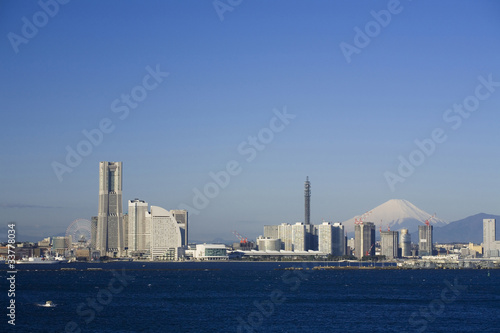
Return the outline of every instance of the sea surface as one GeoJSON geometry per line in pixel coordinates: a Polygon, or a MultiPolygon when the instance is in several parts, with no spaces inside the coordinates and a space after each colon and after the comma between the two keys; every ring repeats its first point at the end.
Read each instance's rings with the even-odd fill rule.
{"type": "MultiPolygon", "coordinates": [[[[16,326],[7,325],[8,288],[6,268],[0,271],[2,282],[2,320],[0,332],[285,332],[500,332],[500,270],[406,270],[361,268],[311,270],[320,263],[280,262],[233,262],[177,263],[115,262],[116,263],[85,264],[81,263],[50,265],[17,265],[15,300],[16,308],[16,326]],[[49,300],[58,306],[52,308],[37,306],[49,300]],[[296,270],[283,270],[287,267],[300,268],[296,270]],[[77,270],[59,270],[62,268],[74,268],[77,270]]],[[[332,262],[321,265],[337,265],[332,262]]]]}

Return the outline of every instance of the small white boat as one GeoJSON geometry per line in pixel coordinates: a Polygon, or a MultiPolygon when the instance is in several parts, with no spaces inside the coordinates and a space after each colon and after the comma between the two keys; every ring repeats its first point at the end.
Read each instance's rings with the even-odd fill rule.
{"type": "Polygon", "coordinates": [[[58,264],[62,262],[63,261],[57,260],[56,260],[46,257],[31,257],[27,258],[22,258],[21,260],[17,260],[16,263],[17,264],[58,264]]]}
{"type": "Polygon", "coordinates": [[[56,307],[56,303],[55,305],[52,301],[46,301],[46,303],[44,304],[37,304],[37,306],[44,307],[56,307]]]}

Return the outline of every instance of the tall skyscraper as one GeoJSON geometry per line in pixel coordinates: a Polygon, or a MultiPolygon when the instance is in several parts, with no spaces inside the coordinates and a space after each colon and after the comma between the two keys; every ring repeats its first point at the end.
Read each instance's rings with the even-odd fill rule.
{"type": "Polygon", "coordinates": [[[335,256],[342,256],[346,255],[346,240],[344,227],[341,223],[337,222],[333,224],[332,229],[332,234],[333,250],[332,254],[335,256]]]}
{"type": "Polygon", "coordinates": [[[331,223],[327,222],[323,222],[322,224],[317,226],[318,232],[318,251],[327,254],[332,254],[333,252],[333,231],[331,223]]]}
{"type": "Polygon", "coordinates": [[[396,231],[381,231],[381,255],[383,255],[388,259],[393,259],[398,257],[399,245],[399,233],[396,231]]]}
{"type": "Polygon", "coordinates": [[[309,180],[309,178],[307,177],[305,182],[304,189],[305,209],[305,218],[304,223],[307,225],[311,224],[310,223],[310,204],[311,190],[311,186],[309,180]]]}
{"type": "Polygon", "coordinates": [[[136,199],[128,201],[128,252],[133,255],[143,253],[149,253],[150,249],[150,215],[148,211],[148,203],[142,200],[136,199]]]}
{"type": "Polygon", "coordinates": [[[96,216],[92,216],[91,219],[91,246],[90,246],[92,250],[95,250],[96,248],[97,233],[98,217],[96,216]]]}
{"type": "Polygon", "coordinates": [[[188,245],[188,214],[187,210],[172,210],[169,212],[171,212],[176,221],[181,233],[182,243],[183,247],[188,245]]]}
{"type": "Polygon", "coordinates": [[[286,251],[293,251],[292,232],[292,227],[290,224],[286,223],[282,223],[282,224],[278,226],[278,229],[279,239],[281,239],[282,245],[282,249],[286,251]]]}
{"type": "Polygon", "coordinates": [[[433,254],[433,226],[431,225],[420,225],[419,228],[419,256],[432,256],[433,254]]]}
{"type": "Polygon", "coordinates": [[[297,222],[296,224],[292,225],[292,235],[293,251],[306,251],[306,238],[308,234],[306,232],[306,227],[303,223],[297,222]]]}
{"type": "Polygon", "coordinates": [[[400,241],[401,247],[401,255],[404,257],[410,257],[411,255],[411,236],[408,230],[409,229],[401,229],[401,243],[400,241]]]}
{"type": "Polygon", "coordinates": [[[364,256],[368,255],[373,256],[375,255],[375,227],[374,223],[370,222],[364,222],[361,224],[355,224],[355,256],[360,259],[364,256]]]}
{"type": "Polygon", "coordinates": [[[122,162],[100,162],[99,167],[99,194],[98,217],[96,249],[100,252],[101,256],[121,256],[124,249],[123,215],[122,204],[122,162]]]}
{"type": "Polygon", "coordinates": [[[483,219],[483,256],[487,258],[494,257],[500,257],[500,241],[496,240],[496,219],[483,219]]]}

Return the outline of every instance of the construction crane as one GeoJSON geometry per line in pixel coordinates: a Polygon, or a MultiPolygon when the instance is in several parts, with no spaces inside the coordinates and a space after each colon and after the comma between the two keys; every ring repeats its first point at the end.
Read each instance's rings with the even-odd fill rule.
{"type": "Polygon", "coordinates": [[[355,218],[355,222],[356,226],[358,224],[363,224],[363,223],[367,216],[369,216],[372,212],[373,211],[369,211],[365,213],[358,219],[355,218]]]}
{"type": "Polygon", "coordinates": [[[247,238],[241,235],[237,232],[236,231],[232,231],[233,234],[237,237],[240,242],[240,244],[247,244],[248,242],[247,238]]]}
{"type": "Polygon", "coordinates": [[[433,215],[424,222],[428,227],[430,225],[430,221],[436,216],[436,213],[433,214],[435,215],[433,215]]]}
{"type": "MultiPolygon", "coordinates": [[[[379,229],[380,234],[382,231],[383,224],[382,223],[382,219],[381,222],[379,229]]],[[[387,227],[387,231],[390,231],[390,227],[389,224],[387,227]]]]}
{"type": "Polygon", "coordinates": [[[375,244],[372,244],[372,245],[369,250],[366,251],[366,256],[370,256],[370,253],[375,244]]]}

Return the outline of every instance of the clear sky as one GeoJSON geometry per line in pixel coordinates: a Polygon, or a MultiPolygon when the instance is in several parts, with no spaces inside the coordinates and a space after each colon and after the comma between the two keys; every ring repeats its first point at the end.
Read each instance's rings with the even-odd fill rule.
{"type": "Polygon", "coordinates": [[[500,214],[500,156],[497,151],[500,139],[500,2],[496,1],[228,1],[73,1],[63,4],[46,0],[40,1],[0,1],[0,137],[2,143],[0,165],[0,215],[3,225],[14,220],[18,227],[18,240],[35,239],[63,232],[75,218],[89,218],[98,212],[98,161],[122,161],[124,208],[128,199],[138,198],[170,210],[190,206],[190,239],[208,241],[217,237],[233,240],[232,229],[252,239],[261,233],[265,224],[304,221],[303,186],[307,175],[312,184],[311,223],[346,220],[393,198],[405,199],[425,210],[451,222],[480,212],[500,214]],[[232,172],[216,186],[209,174],[228,169],[232,172]],[[196,189],[210,193],[204,202],[195,197],[196,189]],[[68,148],[76,152],[67,160],[68,148]],[[422,149],[414,141],[423,142],[422,149]]]}

